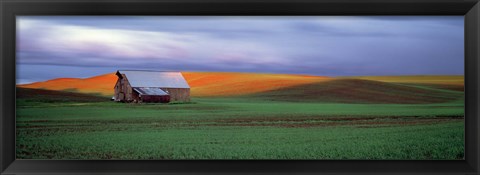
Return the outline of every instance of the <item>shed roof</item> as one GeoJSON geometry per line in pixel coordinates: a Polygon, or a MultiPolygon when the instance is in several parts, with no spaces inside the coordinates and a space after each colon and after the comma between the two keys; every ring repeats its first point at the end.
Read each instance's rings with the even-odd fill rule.
{"type": "Polygon", "coordinates": [[[143,87],[134,87],[133,90],[137,92],[141,95],[158,95],[162,96],[165,95],[169,95],[166,92],[159,88],[143,87]]]}
{"type": "Polygon", "coordinates": [[[190,87],[180,72],[170,72],[148,71],[126,70],[120,70],[116,73],[125,74],[129,82],[132,87],[152,87],[173,88],[190,88],[190,87]]]}

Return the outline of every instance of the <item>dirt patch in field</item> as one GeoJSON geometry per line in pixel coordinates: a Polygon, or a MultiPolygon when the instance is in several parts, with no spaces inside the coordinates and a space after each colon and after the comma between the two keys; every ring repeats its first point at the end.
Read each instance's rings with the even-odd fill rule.
{"type": "Polygon", "coordinates": [[[17,125],[16,127],[17,129],[30,128],[55,128],[59,127],[57,128],[68,127],[82,127],[91,126],[89,125],[83,125],[79,124],[81,125],[63,124],[65,125],[17,125]]]}
{"type": "MultiPolygon", "coordinates": [[[[370,127],[376,126],[377,127],[381,126],[400,125],[409,125],[426,124],[430,124],[444,122],[453,121],[450,119],[437,119],[433,120],[410,121],[398,121],[380,122],[382,121],[376,122],[333,122],[321,123],[323,122],[315,123],[222,123],[208,124],[208,126],[260,126],[279,127],[298,128],[317,127],[340,126],[347,126],[368,125],[369,128],[370,127]]],[[[361,127],[367,127],[367,126],[358,126],[361,127]]]]}
{"type": "Polygon", "coordinates": [[[375,127],[395,125],[406,125],[429,124],[463,120],[463,117],[453,116],[443,116],[427,118],[421,117],[420,116],[404,117],[393,116],[391,117],[342,117],[320,118],[297,118],[293,119],[277,118],[266,118],[260,119],[256,118],[244,119],[226,119],[211,121],[208,123],[190,123],[189,126],[258,126],[281,127],[296,128],[317,127],[340,126],[356,126],[364,128],[369,127],[375,127]]]}
{"type": "Polygon", "coordinates": [[[16,121],[16,123],[43,123],[52,122],[49,120],[31,120],[27,121],[16,121]]]}
{"type": "Polygon", "coordinates": [[[465,117],[460,116],[371,116],[365,117],[359,116],[355,117],[349,116],[306,116],[291,118],[285,117],[243,118],[221,119],[195,120],[142,120],[128,121],[124,120],[102,121],[90,121],[86,122],[72,121],[41,120],[25,121],[17,122],[17,130],[26,134],[33,134],[56,133],[60,132],[64,133],[79,132],[114,131],[120,131],[129,130],[137,128],[152,129],[173,128],[200,127],[211,126],[226,127],[230,126],[235,127],[274,127],[297,128],[320,127],[343,126],[349,126],[361,128],[366,128],[410,125],[431,124],[457,121],[461,121],[465,117]]]}

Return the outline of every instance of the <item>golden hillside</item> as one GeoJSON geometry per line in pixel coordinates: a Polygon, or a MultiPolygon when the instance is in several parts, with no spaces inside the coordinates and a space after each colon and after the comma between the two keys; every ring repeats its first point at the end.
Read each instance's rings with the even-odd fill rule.
{"type": "MultiPolygon", "coordinates": [[[[290,87],[325,81],[332,78],[317,76],[296,75],[278,74],[243,73],[209,72],[182,72],[183,75],[191,87],[191,95],[195,97],[202,96],[219,96],[242,95],[250,94],[290,87]]],[[[82,78],[61,78],[29,84],[20,85],[18,87],[53,90],[65,90],[86,93],[99,93],[106,96],[110,96],[114,94],[113,89],[117,79],[116,73],[110,73],[93,77],[81,79],[82,78]]]]}

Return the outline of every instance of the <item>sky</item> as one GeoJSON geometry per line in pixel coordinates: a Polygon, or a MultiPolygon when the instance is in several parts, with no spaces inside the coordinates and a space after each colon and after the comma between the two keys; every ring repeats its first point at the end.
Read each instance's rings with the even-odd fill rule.
{"type": "Polygon", "coordinates": [[[22,84],[64,77],[84,78],[112,72],[121,69],[175,71],[247,72],[320,75],[325,76],[401,75],[464,75],[464,16],[458,16],[17,16],[17,84],[22,84]]]}

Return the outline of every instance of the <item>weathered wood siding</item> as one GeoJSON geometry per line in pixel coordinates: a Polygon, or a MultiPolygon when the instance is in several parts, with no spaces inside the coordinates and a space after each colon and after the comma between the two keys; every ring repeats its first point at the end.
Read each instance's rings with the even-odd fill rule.
{"type": "Polygon", "coordinates": [[[190,100],[190,89],[188,88],[160,88],[164,91],[167,92],[170,96],[170,101],[176,101],[189,102],[190,100]]]}
{"type": "Polygon", "coordinates": [[[132,101],[136,103],[140,102],[141,100],[141,99],[139,95],[136,91],[133,91],[132,96],[132,101]]]}
{"type": "Polygon", "coordinates": [[[128,80],[124,74],[122,74],[122,78],[119,78],[115,86],[115,97],[116,101],[119,101],[130,102],[134,100],[133,91],[133,90],[128,81],[128,80]]]}
{"type": "Polygon", "coordinates": [[[123,93],[121,89],[120,78],[119,79],[118,78],[114,88],[114,95],[115,101],[119,101],[123,100],[124,96],[120,94],[124,94],[123,93]]]}

